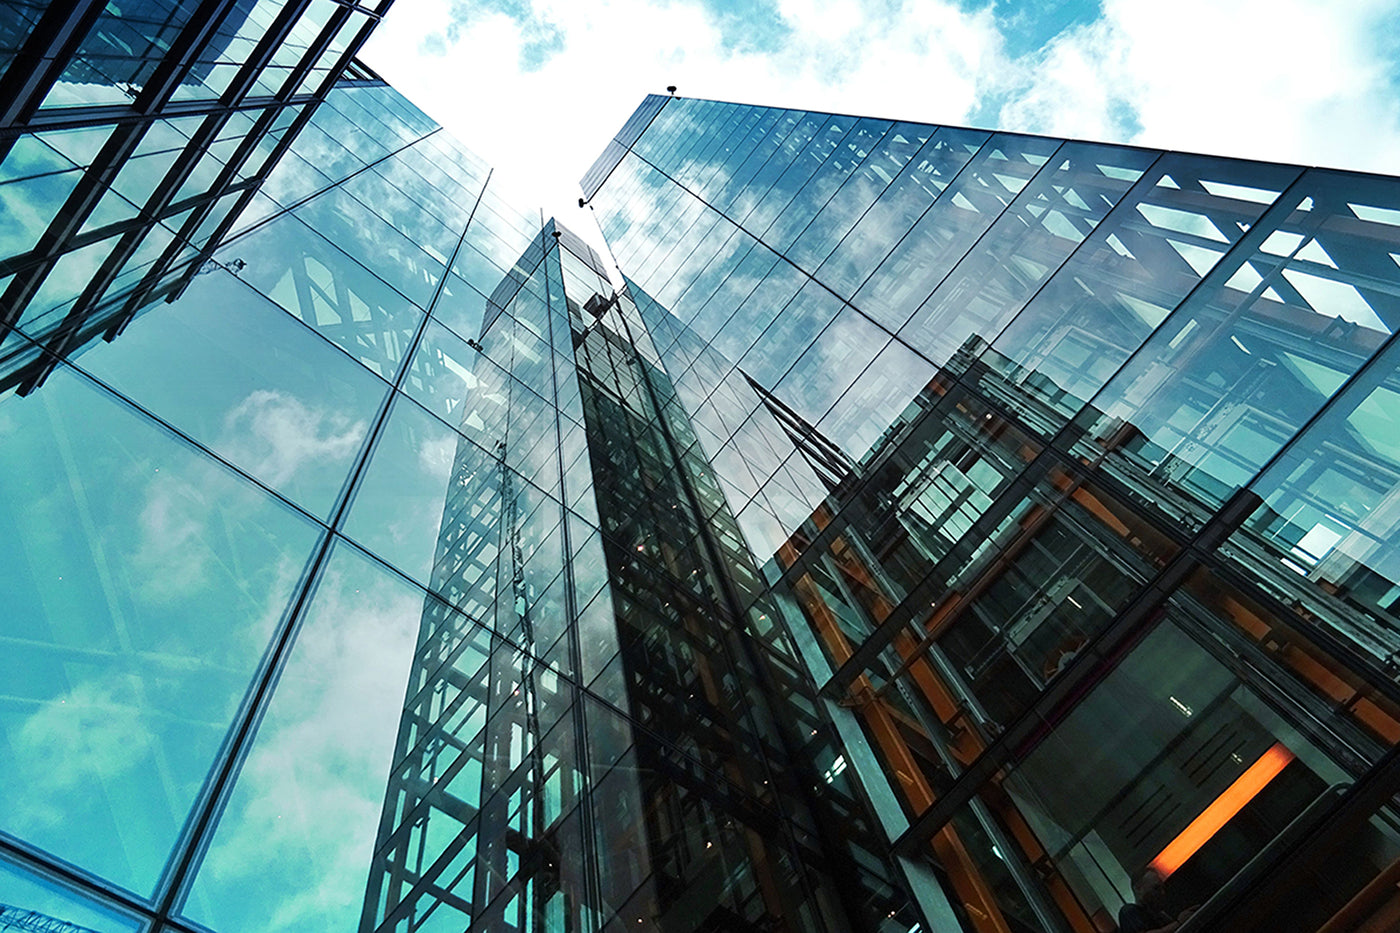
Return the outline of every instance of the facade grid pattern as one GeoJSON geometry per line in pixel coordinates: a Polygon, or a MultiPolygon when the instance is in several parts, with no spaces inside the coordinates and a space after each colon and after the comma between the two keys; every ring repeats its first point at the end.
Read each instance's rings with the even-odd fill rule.
{"type": "Polygon", "coordinates": [[[749,541],[804,648],[807,671],[843,728],[848,759],[866,761],[867,792],[891,801],[894,850],[950,872],[950,904],[975,929],[1109,929],[1147,868],[1166,875],[1177,907],[1206,902],[1192,929],[1322,923],[1395,858],[1391,817],[1374,796],[1393,769],[1395,626],[1389,502],[1396,474],[1383,415],[1394,399],[1398,188],[1394,179],[1043,138],[655,97],[639,110],[648,128],[605,153],[590,172],[592,207],[652,328],[653,339],[749,541]],[[1175,837],[1275,744],[1290,756],[1283,775],[1180,868],[1161,860],[1175,837]],[[1307,869],[1281,829],[1292,826],[1367,852],[1350,862],[1315,849],[1307,869]],[[1276,913],[1259,908],[1259,865],[1291,865],[1268,881],[1276,913]]]}
{"type": "Polygon", "coordinates": [[[1180,930],[1377,929],[1398,912],[1400,512],[1400,179],[1043,137],[660,96],[646,98],[582,180],[617,269],[560,224],[504,203],[489,168],[353,57],[388,6],[336,0],[54,0],[0,12],[0,402],[0,928],[198,933],[281,930],[490,931],[1133,933],[1194,910],[1180,930]]]}

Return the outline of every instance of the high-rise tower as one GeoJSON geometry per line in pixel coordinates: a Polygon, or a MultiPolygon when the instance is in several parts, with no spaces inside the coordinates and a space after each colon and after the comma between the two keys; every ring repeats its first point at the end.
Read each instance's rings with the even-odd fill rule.
{"type": "Polygon", "coordinates": [[[882,818],[895,858],[939,872],[948,906],[970,930],[1093,930],[1134,923],[1135,899],[1166,916],[1202,904],[1191,929],[1348,928],[1391,909],[1384,879],[1399,852],[1389,801],[1397,789],[1393,522],[1397,293],[1400,182],[1356,174],[839,115],[648,97],[584,180],[585,192],[644,312],[654,345],[779,606],[863,789],[882,818]]]}
{"type": "Polygon", "coordinates": [[[1007,931],[1147,930],[1199,905],[1184,930],[1379,929],[1394,912],[1400,687],[1396,685],[1397,318],[1400,314],[1400,180],[961,128],[661,97],[647,97],[583,181],[617,269],[559,224],[502,203],[487,167],[352,57],[385,6],[273,0],[111,4],[67,1],[10,5],[0,17],[0,303],[0,928],[201,933],[256,931],[1007,931]]]}

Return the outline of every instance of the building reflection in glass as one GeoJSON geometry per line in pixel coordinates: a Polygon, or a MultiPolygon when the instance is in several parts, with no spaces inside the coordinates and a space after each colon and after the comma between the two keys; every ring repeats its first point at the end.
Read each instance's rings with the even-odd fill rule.
{"type": "Polygon", "coordinates": [[[1388,915],[1387,879],[1399,853],[1390,805],[1399,732],[1387,498],[1395,487],[1385,386],[1396,378],[1392,336],[1398,191],[1392,179],[694,101],[648,101],[591,173],[586,186],[631,285],[658,348],[753,551],[773,555],[762,571],[835,721],[851,717],[842,742],[864,785],[889,788],[901,812],[887,822],[894,852],[929,864],[970,930],[1112,930],[1144,877],[1166,877],[1164,912],[1198,908],[1189,929],[1338,928],[1388,915]],[[856,272],[841,259],[867,251],[856,272]]]}

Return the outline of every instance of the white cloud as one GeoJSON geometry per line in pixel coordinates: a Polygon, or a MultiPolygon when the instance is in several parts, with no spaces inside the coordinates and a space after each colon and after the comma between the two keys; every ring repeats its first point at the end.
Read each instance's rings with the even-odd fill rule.
{"type": "Polygon", "coordinates": [[[968,9],[957,3],[866,0],[779,0],[766,20],[751,11],[747,23],[719,19],[696,0],[598,0],[588,3],[532,0],[528,25],[499,13],[455,23],[449,0],[416,0],[399,5],[380,27],[364,57],[396,86],[497,167],[495,183],[522,208],[538,203],[602,247],[597,232],[577,205],[577,180],[645,94],[675,83],[685,95],[954,124],[1000,122],[1004,128],[1214,153],[1387,172],[1400,171],[1400,105],[1395,101],[1397,0],[1360,0],[1342,5],[1314,0],[1184,0],[1169,7],[1132,0],[1105,0],[1101,17],[1066,29],[1030,56],[1011,61],[1004,50],[1031,28],[1053,33],[1028,10],[968,9]],[[541,31],[556,39],[559,49],[539,64],[536,46],[541,31]]]}
{"type": "Polygon", "coordinates": [[[342,414],[308,406],[296,398],[271,390],[256,390],[230,411],[224,419],[225,451],[229,457],[269,484],[279,487],[294,478],[304,466],[345,460],[356,451],[368,427],[364,421],[352,421],[342,414]]]}
{"type": "Polygon", "coordinates": [[[1107,0],[1101,19],[1060,35],[1036,61],[1023,63],[1020,90],[1001,110],[1003,124],[1033,131],[1127,141],[1156,147],[1393,173],[1400,171],[1400,111],[1392,87],[1395,48],[1383,43],[1400,12],[1394,0],[1362,0],[1342,5],[1306,0],[1183,0],[1168,7],[1125,0],[1107,0]]]}
{"type": "Polygon", "coordinates": [[[64,794],[86,785],[99,785],[126,776],[144,758],[155,743],[144,708],[141,679],[133,674],[111,671],[93,679],[77,683],[71,689],[42,703],[17,729],[14,740],[16,759],[44,792],[13,801],[12,814],[22,828],[55,827],[72,814],[63,805],[64,794]]]}
{"type": "Polygon", "coordinates": [[[674,83],[684,95],[952,123],[966,123],[977,103],[977,89],[995,81],[1001,56],[999,35],[989,11],[967,13],[942,0],[912,4],[902,16],[871,16],[857,0],[785,0],[779,5],[787,36],[772,50],[741,42],[699,3],[604,0],[582,4],[560,0],[533,0],[535,17],[553,24],[563,48],[534,70],[522,68],[520,58],[527,41],[525,26],[504,15],[484,15],[454,26],[452,5],[444,0],[417,0],[396,7],[380,26],[364,56],[367,62],[497,169],[492,182],[521,209],[539,203],[602,250],[602,241],[585,213],[577,208],[578,180],[647,93],[660,93],[674,83]]]}
{"type": "Polygon", "coordinates": [[[298,638],[199,875],[193,895],[196,916],[233,928],[257,912],[265,930],[351,928],[357,920],[382,805],[384,783],[393,754],[409,667],[423,609],[423,597],[345,552],[329,567],[298,638]],[[246,903],[246,891],[257,889],[256,907],[246,903]],[[267,873],[270,863],[279,866],[279,872],[267,873]]]}

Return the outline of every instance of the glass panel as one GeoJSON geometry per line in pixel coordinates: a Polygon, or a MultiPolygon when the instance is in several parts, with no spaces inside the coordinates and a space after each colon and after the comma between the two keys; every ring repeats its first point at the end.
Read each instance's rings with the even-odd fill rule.
{"type": "Polygon", "coordinates": [[[426,309],[443,272],[442,264],[434,260],[417,245],[348,194],[339,190],[331,190],[303,204],[294,211],[307,224],[394,287],[420,307],[426,309]]]}
{"type": "Polygon", "coordinates": [[[0,590],[6,594],[0,661],[8,698],[0,709],[0,730],[7,753],[0,757],[0,785],[7,803],[0,820],[4,830],[142,895],[150,894],[269,641],[278,626],[320,531],[266,494],[62,368],[31,396],[0,401],[5,440],[0,446],[0,590]]]}
{"type": "Polygon", "coordinates": [[[114,235],[63,254],[50,266],[41,265],[30,272],[41,276],[40,283],[22,312],[19,321],[20,329],[35,337],[55,323],[68,311],[72,303],[82,292],[118,244],[121,236],[114,235]]]}
{"type": "MultiPolygon", "coordinates": [[[[1049,887],[1066,885],[1078,899],[1055,898],[1063,910],[1117,920],[1121,929],[1145,930],[1171,924],[1214,894],[1330,786],[1350,779],[1328,752],[1298,731],[1223,662],[1171,621],[1156,626],[1111,673],[985,793],[982,804],[1025,860],[1037,859],[1039,879],[1049,887]]],[[[1334,856],[1328,870],[1349,877],[1355,863],[1369,863],[1370,845],[1358,845],[1334,856]]],[[[978,847],[982,871],[995,868],[995,852],[978,847]]],[[[1297,928],[1314,929],[1329,916],[1324,911],[1297,928]]]]}
{"type": "Polygon", "coordinates": [[[211,100],[222,95],[243,63],[249,60],[257,40],[269,30],[275,17],[285,4],[285,0],[239,0],[221,23],[208,44],[198,55],[187,78],[175,92],[174,99],[179,100],[199,99],[211,100]]]}
{"type": "Polygon", "coordinates": [[[376,446],[344,525],[347,534],[421,584],[432,585],[434,567],[452,544],[451,538],[440,538],[445,512],[450,519],[460,511],[471,514],[473,502],[492,503],[498,483],[492,482],[480,491],[480,501],[467,496],[480,483],[472,481],[484,470],[489,478],[496,457],[462,437],[408,399],[399,396],[376,446]]]}
{"type": "Polygon", "coordinates": [[[72,891],[67,885],[0,859],[0,930],[29,931],[63,931],[81,927],[84,933],[135,933],[145,926],[141,922],[72,891]]]}
{"type": "Polygon", "coordinates": [[[849,165],[839,165],[835,156],[813,183],[839,181],[842,185],[821,208],[786,254],[791,261],[810,271],[815,271],[831,253],[845,235],[914,159],[918,158],[937,128],[918,124],[896,123],[881,139],[858,137],[859,127],[845,143],[848,153],[844,159],[849,165]]]}
{"type": "Polygon", "coordinates": [[[220,250],[216,257],[227,266],[239,266],[239,277],[275,301],[387,380],[393,378],[423,316],[407,299],[292,216],[283,216],[220,250]]]}
{"type": "Polygon", "coordinates": [[[1312,171],[1290,190],[1287,201],[1250,232],[1248,253],[1241,247],[1213,279],[1172,314],[1079,417],[1090,441],[1081,448],[1086,455],[1104,457],[1104,465],[1144,500],[1164,509],[1188,528],[1195,529],[1261,468],[1382,344],[1400,318],[1400,291],[1377,281],[1376,275],[1400,250],[1400,186],[1394,182],[1312,171]]]}
{"type": "MultiPolygon", "coordinates": [[[[775,385],[802,352],[812,345],[817,337],[842,309],[841,301],[815,282],[808,280],[806,284],[786,306],[778,317],[761,335],[740,362],[739,368],[750,377],[765,387],[775,385]]],[[[751,302],[768,292],[761,286],[752,297],[751,302]]]]}
{"type": "Polygon", "coordinates": [[[0,73],[4,72],[10,65],[47,8],[47,4],[33,0],[16,0],[8,5],[7,14],[12,18],[0,36],[0,73]]]}
{"type": "Polygon", "coordinates": [[[775,395],[794,411],[812,423],[819,421],[835,401],[855,380],[863,369],[889,341],[889,335],[851,308],[845,307],[803,354],[773,390],[775,395]]]}
{"type": "Polygon", "coordinates": [[[432,309],[434,319],[444,324],[463,339],[480,340],[487,307],[487,297],[454,274],[449,274],[442,290],[432,309]]]}
{"type": "Polygon", "coordinates": [[[966,345],[970,353],[991,341],[1096,226],[1158,156],[1154,152],[1073,142],[1063,145],[1047,168],[1036,176],[899,332],[899,336],[941,366],[966,345]]]}
{"type": "Polygon", "coordinates": [[[94,26],[82,39],[77,51],[43,102],[43,108],[105,104],[128,104],[136,98],[195,11],[197,4],[175,0],[147,0],[139,4],[120,6],[108,4],[94,26]]]}
{"type": "MultiPolygon", "coordinates": [[[[793,255],[789,252],[798,238],[819,213],[823,213],[828,203],[855,169],[883,140],[891,125],[888,121],[872,119],[855,120],[838,140],[833,132],[819,152],[809,150],[807,160],[816,164],[814,172],[804,166],[803,175],[810,171],[810,175],[783,210],[759,236],[770,247],[789,256],[794,262],[806,257],[805,250],[793,255]]],[[[745,224],[748,229],[758,231],[757,225],[745,224]]],[[[815,263],[803,267],[809,270],[815,269],[815,263]]]]}
{"type": "Polygon", "coordinates": [[[364,903],[366,870],[374,850],[385,788],[401,726],[398,700],[405,692],[426,595],[343,543],[331,553],[276,687],[206,853],[184,909],[184,915],[221,931],[354,930],[364,903]]]}
{"type": "Polygon", "coordinates": [[[398,160],[391,157],[386,163],[358,174],[344,183],[343,188],[389,223],[403,235],[421,248],[440,264],[446,265],[465,225],[465,217],[462,224],[454,228],[443,223],[420,203],[390,181],[391,175],[386,178],[386,171],[391,173],[398,160]]]}
{"type": "Polygon", "coordinates": [[[32,134],[24,134],[14,140],[0,164],[0,185],[40,175],[54,174],[76,168],[75,164],[32,134]]]}
{"type": "Polygon", "coordinates": [[[876,357],[817,426],[819,432],[847,452],[852,459],[859,461],[872,453],[881,438],[894,436],[910,403],[925,390],[936,371],[929,363],[898,340],[892,340],[876,357]]]}
{"type": "Polygon", "coordinates": [[[955,692],[977,699],[979,719],[1004,726],[1012,722],[1097,634],[1104,630],[1153,573],[1175,553],[1176,545],[1160,536],[1148,523],[1101,490],[1052,469],[1024,500],[996,502],[995,514],[1003,517],[990,537],[961,539],[956,558],[939,565],[940,582],[949,581],[931,607],[933,617],[940,618],[938,643],[962,681],[955,692]],[[975,592],[975,598],[964,601],[957,594],[975,592]]]}
{"type": "Polygon", "coordinates": [[[92,346],[81,359],[86,369],[264,482],[322,515],[329,515],[388,386],[221,268],[197,277],[178,302],[152,306],[139,315],[116,342],[92,346]],[[190,378],[170,379],[171,367],[177,367],[190,378]]]}
{"type": "Polygon", "coordinates": [[[332,179],[321,172],[299,154],[294,146],[292,150],[284,153],[270,171],[260,190],[260,194],[269,197],[282,207],[290,206],[315,193],[333,185],[332,179]]]}
{"type": "Polygon", "coordinates": [[[1049,433],[1078,411],[1259,218],[1280,192],[1300,175],[1295,168],[1171,154],[1159,160],[981,356],[988,372],[979,379],[985,391],[1008,399],[1029,422],[1049,433]]]}
{"type": "Polygon", "coordinates": [[[1249,488],[1262,502],[1227,545],[1226,554],[1244,566],[1275,596],[1296,607],[1312,624],[1325,627],[1365,653],[1388,665],[1400,650],[1400,454],[1400,345],[1393,343],[1361,373],[1249,488]]]}
{"type": "Polygon", "coordinates": [[[0,257],[6,258],[33,249],[84,174],[80,171],[73,170],[54,174],[39,175],[0,186],[0,257]]]}
{"type": "MultiPolygon", "coordinates": [[[[881,205],[864,217],[848,237],[877,237],[879,255],[862,257],[870,261],[858,278],[865,281],[852,300],[856,307],[896,332],[1019,193],[1058,147],[1057,141],[1001,134],[991,137],[968,161],[968,150],[972,143],[965,134],[952,134],[950,139],[941,131],[930,141],[939,147],[926,168],[923,159],[911,160],[917,168],[909,183],[887,192],[882,199],[892,199],[893,212],[881,205]],[[910,204],[930,204],[910,229],[901,226],[910,204]],[[892,229],[881,229],[880,222],[896,224],[892,229]]],[[[844,243],[832,259],[851,261],[850,253],[843,257],[844,243]]]]}
{"type": "Polygon", "coordinates": [[[510,399],[513,392],[528,393],[483,355],[437,323],[430,321],[411,365],[404,388],[406,392],[447,422],[488,449],[494,450],[497,442],[505,439],[510,409],[510,399]]]}

